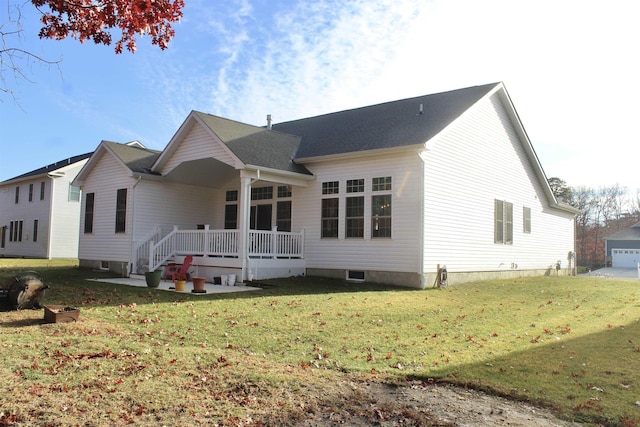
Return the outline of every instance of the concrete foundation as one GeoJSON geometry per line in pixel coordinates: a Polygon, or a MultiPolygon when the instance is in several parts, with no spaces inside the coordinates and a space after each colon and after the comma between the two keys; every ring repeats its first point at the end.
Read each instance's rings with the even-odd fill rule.
{"type": "MultiPolygon", "coordinates": [[[[569,276],[571,272],[565,269],[558,270],[542,269],[534,270],[507,270],[475,272],[448,272],[447,285],[466,283],[476,281],[517,278],[522,277],[551,276],[569,276]]],[[[369,282],[387,284],[398,286],[422,289],[434,286],[437,276],[436,272],[427,273],[422,276],[416,273],[402,272],[374,271],[364,271],[365,276],[364,281],[369,282]]],[[[316,276],[333,278],[347,280],[347,270],[333,269],[316,269],[308,268],[306,274],[310,276],[316,276]]]]}

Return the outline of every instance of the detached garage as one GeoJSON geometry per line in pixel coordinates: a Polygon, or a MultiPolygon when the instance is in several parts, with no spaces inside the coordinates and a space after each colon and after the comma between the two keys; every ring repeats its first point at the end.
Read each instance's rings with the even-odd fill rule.
{"type": "Polygon", "coordinates": [[[611,262],[611,267],[622,268],[636,268],[640,260],[640,221],[630,227],[612,235],[604,239],[605,243],[607,260],[611,262]]]}

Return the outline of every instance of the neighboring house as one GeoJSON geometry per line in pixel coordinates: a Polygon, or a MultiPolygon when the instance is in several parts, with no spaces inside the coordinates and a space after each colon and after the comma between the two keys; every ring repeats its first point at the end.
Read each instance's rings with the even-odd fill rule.
{"type": "Polygon", "coordinates": [[[7,180],[0,183],[0,257],[59,258],[78,258],[78,234],[80,215],[80,205],[81,195],[80,188],[71,184],[92,153],[87,153],[63,160],[7,180]]]}
{"type": "Polygon", "coordinates": [[[562,266],[558,273],[566,274],[574,247],[574,220],[577,210],[555,200],[541,166],[502,82],[386,103],[272,125],[269,115],[266,127],[258,127],[195,111],[190,113],[162,153],[110,142],[102,142],[74,182],[83,188],[80,243],[80,265],[137,273],[156,268],[191,253],[194,257],[194,274],[208,277],[235,272],[240,280],[308,274],[387,283],[421,288],[434,284],[439,267],[446,265],[451,283],[482,278],[543,274],[562,266]]]}
{"type": "Polygon", "coordinates": [[[607,264],[610,262],[612,267],[625,268],[636,268],[640,262],[640,221],[630,227],[625,229],[605,238],[605,244],[607,264]]]}

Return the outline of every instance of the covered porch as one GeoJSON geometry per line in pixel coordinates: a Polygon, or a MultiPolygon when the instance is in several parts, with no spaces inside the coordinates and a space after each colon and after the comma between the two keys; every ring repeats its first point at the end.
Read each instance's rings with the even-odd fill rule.
{"type": "Polygon", "coordinates": [[[240,170],[213,158],[186,161],[178,165],[169,173],[153,181],[195,186],[208,192],[208,211],[201,210],[199,217],[195,217],[192,210],[188,221],[182,221],[167,232],[167,226],[158,225],[143,238],[134,240],[132,246],[130,271],[137,274],[160,269],[168,263],[174,262],[181,263],[184,256],[193,255],[192,272],[211,281],[213,277],[228,274],[235,274],[239,281],[298,275],[305,273],[304,248],[305,230],[292,231],[292,202],[294,187],[306,187],[312,176],[245,165],[240,170]],[[201,221],[210,223],[200,224],[194,230],[194,225],[201,221]]]}

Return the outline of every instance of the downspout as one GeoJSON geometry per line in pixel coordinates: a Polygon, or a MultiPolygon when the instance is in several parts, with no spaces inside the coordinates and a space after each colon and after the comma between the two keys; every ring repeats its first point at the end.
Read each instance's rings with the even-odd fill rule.
{"type": "Polygon", "coordinates": [[[421,282],[421,287],[422,289],[426,288],[425,268],[424,261],[425,249],[424,251],[426,241],[425,236],[425,188],[426,166],[425,151],[419,151],[417,154],[421,161],[422,165],[422,174],[420,186],[421,197],[420,216],[420,238],[418,266],[419,266],[419,275],[421,282]]]}
{"type": "MultiPolygon", "coordinates": [[[[132,187],[132,195],[131,228],[130,239],[129,262],[127,268],[127,277],[134,271],[134,268],[137,273],[137,261],[134,257],[134,238],[135,230],[134,226],[136,222],[135,219],[135,210],[136,202],[135,204],[136,197],[135,197],[137,185],[138,185],[142,178],[142,176],[138,176],[137,180],[132,187]]],[[[151,260],[149,260],[149,267],[151,260]]]]}
{"type": "Polygon", "coordinates": [[[55,195],[54,186],[54,180],[55,176],[49,175],[46,177],[50,178],[50,204],[48,224],[49,228],[47,232],[47,241],[46,258],[51,259],[52,246],[54,225],[53,223],[54,219],[53,220],[54,202],[54,193],[55,195]]]}

